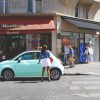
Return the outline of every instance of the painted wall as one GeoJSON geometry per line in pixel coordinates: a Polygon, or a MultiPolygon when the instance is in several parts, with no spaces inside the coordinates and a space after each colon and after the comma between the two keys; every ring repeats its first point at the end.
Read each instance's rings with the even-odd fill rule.
{"type": "Polygon", "coordinates": [[[98,10],[94,17],[94,20],[100,22],[100,9],[98,9],[98,10]]]}
{"type": "Polygon", "coordinates": [[[100,3],[95,2],[91,7],[88,13],[88,15],[89,19],[93,20],[98,21],[100,21],[100,20],[98,20],[98,17],[100,17],[100,12],[99,14],[100,8],[100,3]]]}
{"type": "Polygon", "coordinates": [[[53,54],[55,54],[56,56],[57,52],[57,38],[56,34],[57,36],[56,32],[52,32],[52,50],[53,54]]]}
{"type": "MultiPolygon", "coordinates": [[[[52,0],[54,1],[50,0],[43,0],[43,10],[42,8],[44,14],[45,13],[54,13],[63,14],[69,16],[75,16],[75,8],[78,2],[78,0],[73,0],[73,2],[72,2],[69,0],[52,0]]],[[[80,12],[79,17],[82,18],[86,18],[85,14],[86,16],[86,9],[84,8],[88,7],[88,18],[91,20],[100,21],[100,19],[98,18],[100,15],[100,0],[93,0],[97,2],[93,2],[93,4],[90,4],[86,5],[82,4],[80,7],[80,11],[79,14],[80,12]]]]}

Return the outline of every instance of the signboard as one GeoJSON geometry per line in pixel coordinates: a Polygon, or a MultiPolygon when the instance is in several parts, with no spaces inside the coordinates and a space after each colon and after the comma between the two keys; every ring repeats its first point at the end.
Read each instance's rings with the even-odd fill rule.
{"type": "Polygon", "coordinates": [[[39,45],[40,45],[40,41],[39,34],[32,34],[32,49],[34,50],[38,49],[39,45]]]}

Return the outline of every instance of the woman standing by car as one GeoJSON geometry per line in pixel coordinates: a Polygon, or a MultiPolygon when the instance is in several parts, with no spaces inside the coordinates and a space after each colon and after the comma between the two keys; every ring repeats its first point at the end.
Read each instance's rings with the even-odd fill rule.
{"type": "Polygon", "coordinates": [[[41,51],[39,59],[39,64],[41,60],[42,68],[42,77],[41,81],[43,82],[44,72],[45,72],[45,68],[47,68],[48,78],[50,82],[50,68],[51,64],[50,59],[50,54],[47,49],[47,46],[45,45],[43,45],[41,51]]]}

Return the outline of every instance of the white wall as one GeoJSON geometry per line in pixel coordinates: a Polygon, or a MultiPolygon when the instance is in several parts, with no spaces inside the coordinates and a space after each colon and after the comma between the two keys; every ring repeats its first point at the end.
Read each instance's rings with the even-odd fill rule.
{"type": "Polygon", "coordinates": [[[94,18],[94,20],[100,22],[100,8],[95,15],[94,18]]]}
{"type": "Polygon", "coordinates": [[[93,36],[95,37],[95,41],[94,39],[95,42],[94,49],[94,61],[99,61],[99,39],[98,35],[93,36]]]}
{"type": "Polygon", "coordinates": [[[100,0],[93,0],[99,2],[100,2],[100,0]]]}

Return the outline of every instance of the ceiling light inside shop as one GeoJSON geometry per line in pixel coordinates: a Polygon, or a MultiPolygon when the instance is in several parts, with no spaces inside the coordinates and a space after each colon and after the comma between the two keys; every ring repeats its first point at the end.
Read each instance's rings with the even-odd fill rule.
{"type": "Polygon", "coordinates": [[[100,34],[99,30],[97,33],[96,31],[96,35],[100,35],[100,34]]]}

